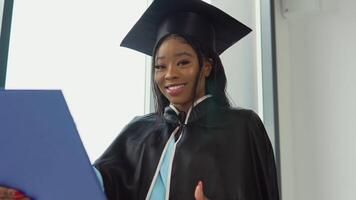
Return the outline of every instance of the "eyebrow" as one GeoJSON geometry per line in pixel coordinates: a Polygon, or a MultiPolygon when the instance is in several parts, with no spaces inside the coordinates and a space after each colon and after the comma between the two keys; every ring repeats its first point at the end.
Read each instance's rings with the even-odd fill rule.
{"type": "MultiPolygon", "coordinates": [[[[187,52],[180,52],[175,54],[174,53],[174,57],[179,57],[185,55],[191,57],[193,57],[193,55],[187,52]]],[[[157,57],[156,60],[156,61],[160,59],[164,59],[166,57],[164,56],[159,56],[161,57],[157,57]]]]}

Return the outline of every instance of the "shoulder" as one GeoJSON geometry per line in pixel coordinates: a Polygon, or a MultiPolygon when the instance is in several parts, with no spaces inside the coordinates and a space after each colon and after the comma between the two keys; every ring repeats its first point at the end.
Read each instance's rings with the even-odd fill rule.
{"type": "Polygon", "coordinates": [[[269,138],[264,125],[261,119],[258,114],[254,111],[250,109],[238,108],[231,108],[226,112],[230,113],[230,116],[236,120],[238,119],[239,120],[243,123],[245,128],[247,128],[249,134],[253,137],[255,141],[258,141],[270,145],[269,142],[270,144],[269,138]]]}
{"type": "Polygon", "coordinates": [[[253,129],[256,129],[258,125],[258,127],[264,127],[258,115],[253,110],[239,107],[236,108],[232,107],[217,107],[217,105],[214,109],[210,108],[210,110],[204,119],[200,121],[199,125],[212,128],[212,127],[225,129],[236,130],[241,131],[245,133],[249,132],[253,129]]]}
{"type": "Polygon", "coordinates": [[[158,114],[154,113],[150,113],[145,115],[140,116],[136,116],[127,124],[125,128],[136,127],[134,126],[148,125],[153,124],[158,122],[159,118],[158,114]]]}
{"type": "Polygon", "coordinates": [[[158,115],[154,113],[150,113],[142,116],[137,116],[132,119],[121,131],[111,144],[104,153],[102,157],[106,157],[119,154],[125,152],[127,147],[130,146],[132,147],[136,145],[128,145],[131,144],[136,144],[142,142],[144,139],[146,137],[156,129],[159,127],[162,127],[161,123],[160,123],[158,115]]]}
{"type": "Polygon", "coordinates": [[[148,133],[158,128],[161,128],[163,124],[164,126],[163,120],[159,117],[157,113],[151,113],[146,115],[138,116],[134,117],[123,129],[120,134],[121,137],[133,137],[144,134],[144,133],[148,133]]]}
{"type": "Polygon", "coordinates": [[[136,116],[123,128],[122,132],[124,132],[128,130],[132,131],[134,129],[138,129],[142,128],[153,127],[154,125],[158,125],[162,123],[160,118],[157,113],[151,113],[144,115],[140,116],[136,116]]]}
{"type": "Polygon", "coordinates": [[[218,109],[219,114],[217,115],[219,116],[225,120],[230,120],[237,121],[235,120],[247,122],[258,120],[260,120],[260,119],[257,113],[254,111],[253,110],[240,107],[225,107],[218,109]]]}

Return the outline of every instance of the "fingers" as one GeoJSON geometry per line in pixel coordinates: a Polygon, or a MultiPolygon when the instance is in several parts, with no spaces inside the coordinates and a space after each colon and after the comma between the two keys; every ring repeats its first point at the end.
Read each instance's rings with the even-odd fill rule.
{"type": "Polygon", "coordinates": [[[195,193],[194,195],[196,200],[202,200],[204,199],[204,195],[202,189],[202,183],[203,182],[199,181],[197,187],[196,185],[195,193]]]}
{"type": "Polygon", "coordinates": [[[22,193],[14,189],[7,188],[3,187],[0,187],[0,200],[30,200],[29,198],[25,197],[26,196],[22,193]]]}
{"type": "Polygon", "coordinates": [[[196,185],[195,193],[194,195],[196,200],[209,200],[204,194],[203,189],[203,185],[202,181],[199,181],[197,187],[196,185]]]}
{"type": "Polygon", "coordinates": [[[15,194],[16,190],[2,187],[0,187],[0,199],[4,199],[9,198],[11,197],[15,194]]]}

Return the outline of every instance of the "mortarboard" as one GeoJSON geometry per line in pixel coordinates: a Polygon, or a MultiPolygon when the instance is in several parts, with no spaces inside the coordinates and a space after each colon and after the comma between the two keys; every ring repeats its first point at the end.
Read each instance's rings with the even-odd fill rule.
{"type": "Polygon", "coordinates": [[[153,48],[160,39],[169,34],[182,34],[194,37],[204,45],[213,48],[219,55],[249,33],[251,29],[235,19],[221,10],[211,5],[200,0],[154,0],[152,3],[124,38],[120,46],[126,47],[143,53],[152,56],[153,48]]]}

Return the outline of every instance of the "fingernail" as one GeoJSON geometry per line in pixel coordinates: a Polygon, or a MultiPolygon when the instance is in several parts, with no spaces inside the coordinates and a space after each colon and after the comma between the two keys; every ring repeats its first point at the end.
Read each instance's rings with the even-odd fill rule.
{"type": "Polygon", "coordinates": [[[203,187],[203,185],[202,181],[199,181],[198,185],[200,186],[198,187],[203,187]]]}
{"type": "Polygon", "coordinates": [[[200,187],[201,184],[199,180],[198,183],[196,186],[196,188],[200,187]]]}
{"type": "Polygon", "coordinates": [[[22,193],[18,191],[14,193],[13,196],[15,199],[19,199],[24,197],[26,196],[22,193]]]}

